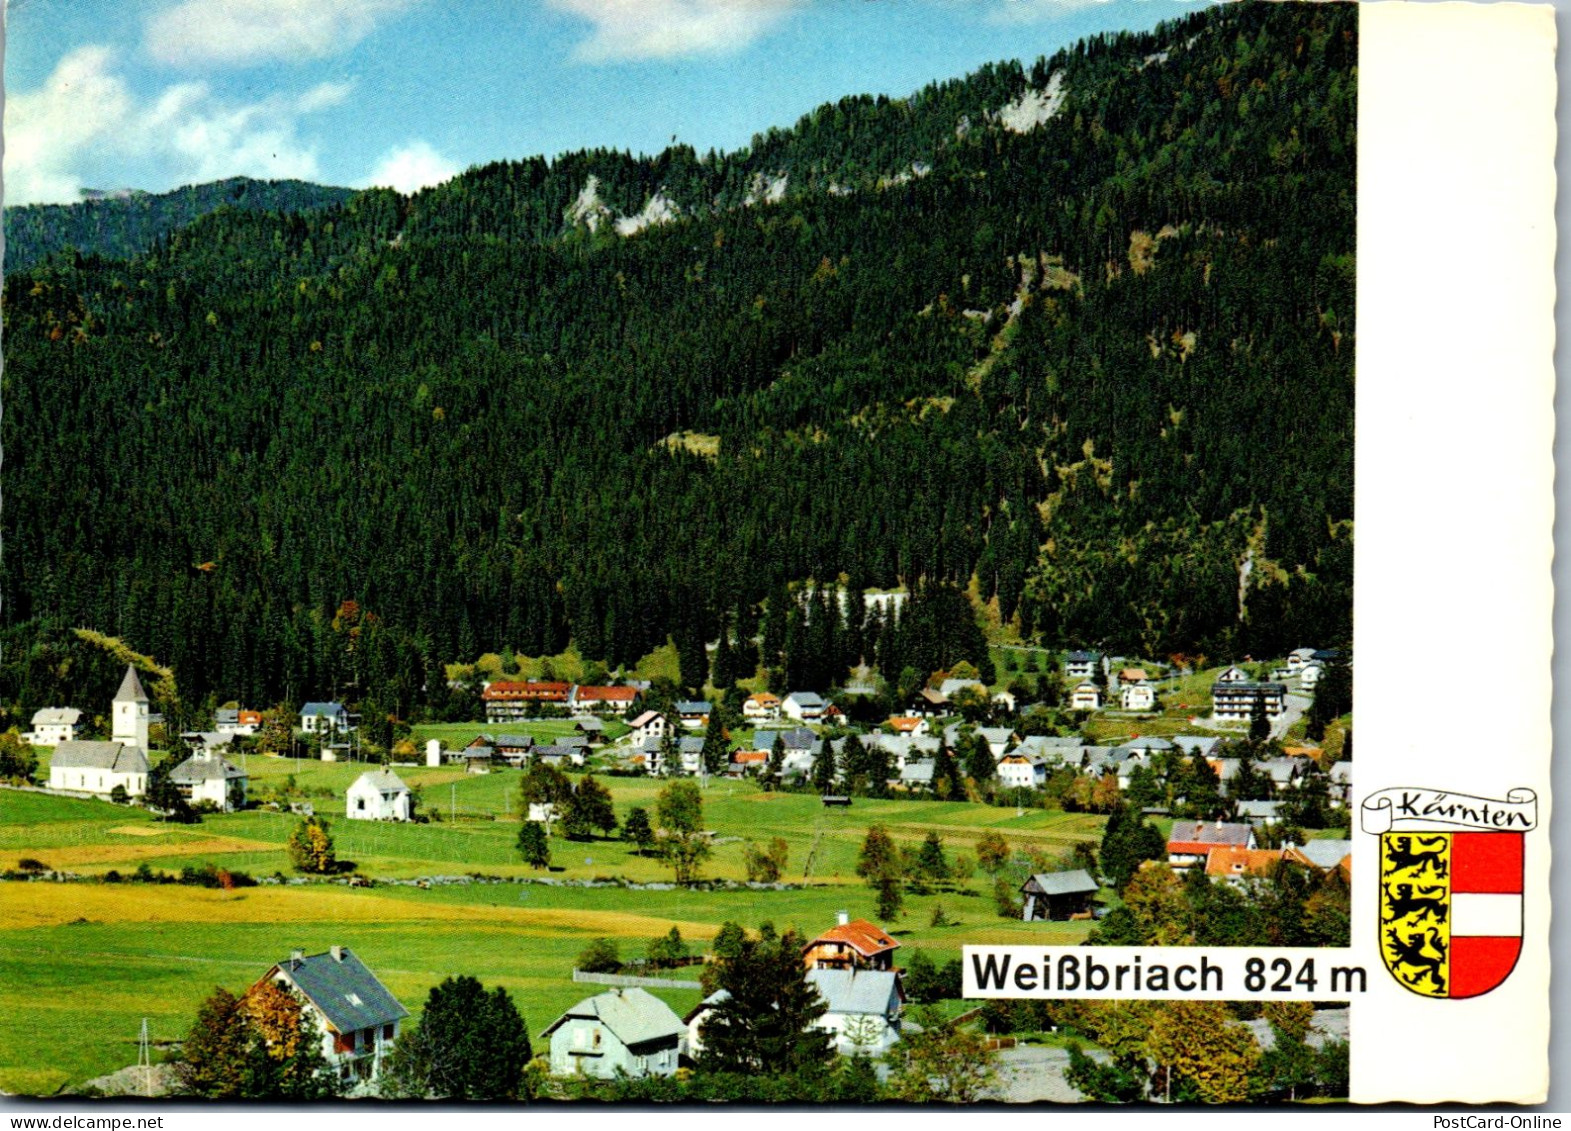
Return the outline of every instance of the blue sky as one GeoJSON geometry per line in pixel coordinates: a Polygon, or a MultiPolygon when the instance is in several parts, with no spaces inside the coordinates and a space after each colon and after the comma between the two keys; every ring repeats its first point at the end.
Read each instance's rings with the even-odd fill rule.
{"type": "Polygon", "coordinates": [[[961,75],[997,58],[1033,59],[1102,29],[1148,27],[1194,8],[1182,0],[10,0],[6,12],[5,199],[8,204],[75,201],[83,188],[164,190],[230,176],[293,177],[353,187],[384,183],[408,192],[486,161],[604,146],[652,154],[676,138],[700,149],[735,150],[769,125],[788,125],[813,106],[853,93],[908,94],[929,81],[961,75]]]}

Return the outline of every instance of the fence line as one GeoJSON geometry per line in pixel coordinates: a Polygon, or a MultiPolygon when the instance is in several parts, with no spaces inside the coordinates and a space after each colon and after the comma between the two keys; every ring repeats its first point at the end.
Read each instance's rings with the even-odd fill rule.
{"type": "Polygon", "coordinates": [[[583,971],[575,968],[571,977],[575,983],[590,983],[604,985],[628,987],[685,989],[689,988],[702,989],[702,984],[697,981],[624,975],[583,971]]]}

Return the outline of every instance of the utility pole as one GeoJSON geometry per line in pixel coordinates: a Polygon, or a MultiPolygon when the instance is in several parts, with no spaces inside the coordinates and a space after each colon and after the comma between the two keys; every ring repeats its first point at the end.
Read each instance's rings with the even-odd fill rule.
{"type": "Polygon", "coordinates": [[[145,1095],[150,1098],[154,1095],[152,1068],[150,1056],[150,1043],[147,1020],[144,1016],[141,1022],[139,1039],[138,1066],[143,1077],[145,1095]]]}

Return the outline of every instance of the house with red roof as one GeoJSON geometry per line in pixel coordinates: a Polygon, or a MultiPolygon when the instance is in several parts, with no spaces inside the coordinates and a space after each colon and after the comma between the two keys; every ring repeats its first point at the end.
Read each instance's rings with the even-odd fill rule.
{"type": "Polygon", "coordinates": [[[1240,848],[1253,849],[1257,847],[1253,826],[1219,821],[1210,822],[1189,820],[1174,821],[1167,847],[1169,865],[1176,870],[1197,866],[1204,867],[1211,852],[1218,848],[1240,848]]]}
{"type": "Polygon", "coordinates": [[[599,713],[624,713],[637,705],[642,699],[642,693],[638,688],[627,686],[580,686],[572,688],[569,705],[577,711],[599,713]]]}
{"type": "Polygon", "coordinates": [[[804,948],[804,961],[808,968],[894,970],[893,952],[901,945],[881,928],[865,919],[851,920],[846,912],[839,912],[837,925],[810,941],[804,948]]]}

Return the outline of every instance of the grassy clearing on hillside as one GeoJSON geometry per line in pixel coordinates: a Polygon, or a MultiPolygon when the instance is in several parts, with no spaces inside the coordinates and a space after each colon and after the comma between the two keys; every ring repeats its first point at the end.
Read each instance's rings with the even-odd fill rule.
{"type": "MultiPolygon", "coordinates": [[[[0,1078],[0,1088],[36,1095],[135,1063],[135,1038],[144,1016],[156,1041],[183,1037],[199,1004],[218,985],[241,991],[297,946],[314,953],[336,943],[353,948],[404,1004],[417,1014],[430,988],[449,975],[465,973],[508,988],[523,1012],[538,1050],[540,1031],[561,1012],[596,989],[570,981],[574,958],[593,937],[616,937],[623,959],[641,957],[647,940],[677,924],[689,940],[708,939],[728,918],[753,929],[766,920],[813,934],[833,924],[837,910],[871,918],[874,893],[865,887],[823,887],[781,892],[626,891],[513,884],[359,890],[330,886],[244,889],[234,893],[175,887],[0,883],[0,1078]]],[[[887,925],[905,948],[919,947],[943,962],[969,943],[1070,945],[1083,939],[1088,924],[1031,924],[999,919],[983,894],[910,896],[901,922],[887,925]],[[958,926],[929,928],[932,907],[939,903],[958,926]]],[[[698,1002],[697,990],[653,990],[680,1014],[698,1002]]]]}

